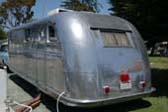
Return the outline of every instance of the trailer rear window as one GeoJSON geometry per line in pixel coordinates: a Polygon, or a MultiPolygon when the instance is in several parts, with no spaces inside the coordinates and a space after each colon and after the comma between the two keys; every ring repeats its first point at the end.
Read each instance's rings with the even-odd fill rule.
{"type": "Polygon", "coordinates": [[[129,43],[129,39],[126,33],[124,32],[118,32],[120,33],[116,32],[118,33],[114,32],[102,32],[101,30],[101,35],[103,40],[104,46],[105,47],[132,47],[130,41],[129,43]]]}

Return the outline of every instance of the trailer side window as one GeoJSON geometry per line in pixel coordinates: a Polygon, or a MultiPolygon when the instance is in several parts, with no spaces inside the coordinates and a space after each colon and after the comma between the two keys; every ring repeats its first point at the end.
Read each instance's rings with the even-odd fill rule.
{"type": "Polygon", "coordinates": [[[61,49],[61,47],[60,43],[56,34],[56,30],[54,26],[50,25],[48,27],[48,35],[47,44],[48,48],[54,48],[61,49]]]}
{"type": "Polygon", "coordinates": [[[32,30],[30,29],[25,29],[25,39],[26,41],[30,41],[32,36],[32,30]]]}
{"type": "Polygon", "coordinates": [[[48,37],[47,41],[50,42],[57,42],[58,41],[56,35],[56,28],[55,30],[54,26],[50,26],[52,25],[48,26],[48,37]]]}
{"type": "Polygon", "coordinates": [[[103,38],[104,47],[131,47],[131,45],[127,36],[126,33],[121,32],[117,33],[119,32],[115,33],[117,32],[101,32],[102,40],[103,38]]]}

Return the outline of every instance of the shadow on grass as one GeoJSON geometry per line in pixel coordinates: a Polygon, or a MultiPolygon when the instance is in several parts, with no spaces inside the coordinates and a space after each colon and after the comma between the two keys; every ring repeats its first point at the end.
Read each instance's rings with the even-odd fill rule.
{"type": "Polygon", "coordinates": [[[152,84],[156,89],[156,90],[152,95],[156,97],[161,96],[167,96],[168,98],[168,70],[164,69],[152,69],[152,84]]]}
{"type": "Polygon", "coordinates": [[[150,106],[151,106],[150,102],[140,99],[136,99],[138,100],[134,100],[121,103],[111,105],[107,106],[92,108],[73,108],[71,107],[61,108],[61,112],[63,111],[64,112],[79,112],[80,109],[80,112],[127,112],[136,110],[149,107],[150,106]]]}
{"type": "MultiPolygon", "coordinates": [[[[151,106],[150,102],[140,99],[136,100],[134,100],[121,103],[115,104],[108,106],[93,108],[78,108],[68,107],[62,104],[60,104],[60,111],[63,112],[113,112],[111,111],[116,112],[127,112],[140,109],[143,108],[145,108],[151,106]]],[[[25,91],[33,97],[36,97],[39,93],[39,91],[37,91],[37,88],[29,83],[23,79],[16,75],[14,75],[10,77],[11,80],[19,86],[25,91]]],[[[42,97],[42,103],[52,112],[56,112],[56,100],[55,100],[49,96],[44,94],[43,92],[42,97]]]]}

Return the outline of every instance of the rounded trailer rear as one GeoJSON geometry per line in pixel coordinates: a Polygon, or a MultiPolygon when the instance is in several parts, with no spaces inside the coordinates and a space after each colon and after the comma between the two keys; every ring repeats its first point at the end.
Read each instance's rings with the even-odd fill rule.
{"type": "MultiPolygon", "coordinates": [[[[141,98],[150,94],[154,90],[151,86],[151,77],[150,68],[146,51],[143,41],[134,26],[125,20],[118,17],[84,12],[61,12],[63,13],[56,14],[39,21],[11,30],[11,34],[17,30],[25,30],[26,28],[44,30],[39,25],[46,27],[52,24],[56,32],[57,41],[55,41],[49,44],[52,40],[48,41],[48,37],[50,34],[46,33],[44,36],[43,32],[38,33],[47,40],[44,43],[37,39],[30,44],[32,48],[26,46],[30,45],[24,42],[23,48],[16,48],[12,49],[15,42],[13,42],[17,36],[13,39],[9,39],[9,44],[13,43],[9,47],[11,61],[9,64],[13,70],[17,72],[22,77],[35,85],[44,92],[55,98],[59,95],[62,95],[60,101],[66,105],[73,106],[81,106],[85,107],[105,105],[133,99],[141,98]],[[19,60],[23,59],[23,61],[16,61],[19,56],[19,60]],[[54,42],[60,45],[53,45],[54,42]],[[52,46],[52,50],[48,48],[52,46]],[[37,40],[38,43],[34,44],[37,40]],[[60,94],[64,92],[64,94],[60,94]]],[[[26,40],[29,43],[32,39],[28,41],[26,40]]],[[[17,34],[21,35],[21,32],[17,34]]]]}

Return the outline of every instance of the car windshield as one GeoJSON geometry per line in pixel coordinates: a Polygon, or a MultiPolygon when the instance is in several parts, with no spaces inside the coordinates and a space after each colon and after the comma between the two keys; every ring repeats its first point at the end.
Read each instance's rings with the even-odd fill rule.
{"type": "Polygon", "coordinates": [[[7,46],[6,45],[2,45],[0,48],[0,52],[7,52],[7,46]]]}

